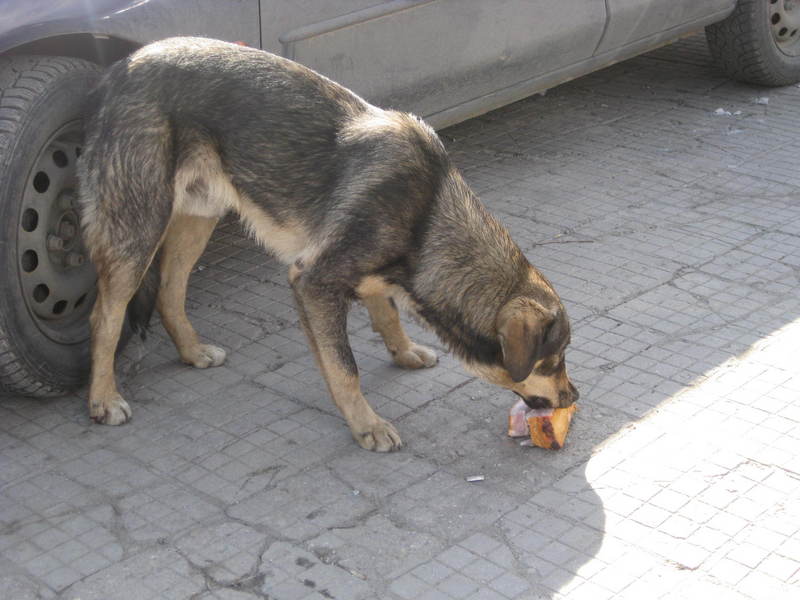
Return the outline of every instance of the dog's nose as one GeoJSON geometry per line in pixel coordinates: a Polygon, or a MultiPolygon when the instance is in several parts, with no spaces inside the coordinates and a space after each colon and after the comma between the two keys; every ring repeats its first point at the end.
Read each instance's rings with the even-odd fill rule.
{"type": "Polygon", "coordinates": [[[575,403],[578,399],[580,394],[576,388],[570,383],[570,387],[569,391],[563,390],[559,392],[559,404],[561,408],[565,408],[570,406],[575,403]]]}
{"type": "Polygon", "coordinates": [[[540,410],[538,409],[553,408],[550,402],[547,398],[539,396],[531,396],[529,397],[523,397],[524,403],[530,408],[540,410]]]}

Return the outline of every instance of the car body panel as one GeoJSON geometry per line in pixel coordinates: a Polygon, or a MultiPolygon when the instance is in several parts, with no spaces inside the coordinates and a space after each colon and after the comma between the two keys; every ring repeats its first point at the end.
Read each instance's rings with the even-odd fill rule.
{"type": "Polygon", "coordinates": [[[331,1],[309,0],[259,0],[261,12],[261,47],[265,50],[278,54],[284,54],[280,37],[289,32],[322,22],[327,22],[368,8],[387,4],[386,0],[341,0],[331,1]]]}
{"type": "Polygon", "coordinates": [[[142,45],[155,40],[177,35],[198,35],[232,41],[243,41],[255,47],[260,45],[258,0],[52,0],[42,1],[20,0],[2,0],[0,27],[0,53],[20,45],[54,36],[82,33],[116,37],[142,45]]]}
{"type": "Polygon", "coordinates": [[[383,3],[340,18],[321,22],[283,34],[281,38],[284,53],[344,84],[379,105],[408,109],[427,115],[532,77],[590,57],[601,38],[606,20],[605,4],[596,0],[501,0],[491,2],[480,0],[409,0],[383,3]]]}
{"type": "Polygon", "coordinates": [[[737,0],[606,0],[609,11],[609,22],[604,36],[595,53],[599,55],[615,49],[619,49],[660,32],[690,24],[717,14],[726,14],[734,9],[737,0]]]}
{"type": "Polygon", "coordinates": [[[458,105],[446,108],[436,113],[425,115],[425,119],[434,127],[439,129],[479,115],[525,98],[535,93],[544,91],[563,83],[669,43],[684,35],[700,30],[705,26],[725,18],[731,12],[727,9],[699,20],[648,36],[619,48],[615,48],[565,67],[548,73],[544,73],[506,88],[496,90],[489,94],[458,105]]]}
{"type": "Polygon", "coordinates": [[[346,85],[378,105],[414,112],[439,128],[482,113],[673,40],[727,16],[734,8],[735,0],[496,0],[340,0],[328,2],[317,0],[50,0],[46,2],[3,0],[3,18],[0,22],[0,53],[31,42],[64,35],[86,33],[125,40],[135,46],[173,35],[197,35],[242,42],[293,58],[346,85]]]}

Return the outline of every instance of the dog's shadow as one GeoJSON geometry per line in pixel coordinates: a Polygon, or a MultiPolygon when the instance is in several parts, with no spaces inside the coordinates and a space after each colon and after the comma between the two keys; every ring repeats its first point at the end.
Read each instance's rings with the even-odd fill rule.
{"type": "MultiPolygon", "coordinates": [[[[396,422],[407,444],[401,451],[387,455],[369,454],[349,443],[331,458],[328,468],[336,480],[346,481],[360,496],[376,503],[376,519],[385,518],[401,531],[429,542],[416,561],[401,561],[415,577],[429,572],[464,573],[478,586],[486,575],[485,589],[500,585],[516,586],[533,598],[550,598],[582,583],[581,571],[611,550],[603,536],[607,518],[601,498],[586,475],[596,476],[601,456],[591,456],[608,432],[618,427],[592,403],[580,404],[565,446],[560,452],[525,446],[506,436],[508,410],[517,397],[467,374],[452,355],[447,354],[431,333],[406,320],[409,332],[416,341],[435,347],[440,361],[435,368],[409,372],[392,365],[378,335],[372,331],[364,308],[354,307],[350,320],[351,341],[361,370],[362,386],[378,412],[396,422]],[[472,566],[449,564],[458,555],[474,557],[472,566]],[[500,581],[494,576],[504,571],[500,581]]],[[[297,388],[282,390],[296,401],[331,416],[335,427],[344,427],[305,348],[299,346],[294,364],[307,363],[308,375],[297,388]]],[[[335,548],[336,559],[374,578],[385,576],[359,550],[363,540],[349,547],[335,548]]],[[[145,345],[168,355],[172,350],[164,334],[152,336],[145,345]]],[[[125,351],[130,363],[139,355],[141,344],[137,340],[125,351]]],[[[331,552],[323,535],[312,543],[317,553],[331,552]]],[[[172,371],[181,368],[173,361],[164,365],[139,367],[172,371]]],[[[264,403],[270,405],[275,399],[266,391],[264,403]]],[[[236,352],[231,354],[234,367],[240,367],[236,352]]]]}
{"type": "MultiPolygon", "coordinates": [[[[478,380],[472,380],[450,392],[422,411],[408,415],[401,421],[403,430],[414,435],[413,447],[408,450],[418,459],[435,463],[437,471],[431,475],[442,492],[435,502],[427,500],[424,510],[420,506],[420,498],[424,485],[401,491],[389,502],[393,512],[403,515],[406,522],[416,530],[429,531],[441,539],[461,540],[432,558],[425,569],[442,561],[446,565],[453,552],[471,552],[479,557],[477,561],[488,574],[496,567],[523,576],[518,579],[506,576],[509,587],[514,582],[532,598],[546,598],[571,589],[580,579],[581,569],[607,550],[604,544],[605,514],[601,498],[587,479],[587,471],[597,468],[590,458],[597,443],[592,432],[595,410],[590,404],[581,408],[572,425],[565,448],[559,451],[520,446],[519,441],[506,437],[508,409],[514,397],[478,380]]],[[[472,579],[480,581],[479,573],[472,579]]]]}

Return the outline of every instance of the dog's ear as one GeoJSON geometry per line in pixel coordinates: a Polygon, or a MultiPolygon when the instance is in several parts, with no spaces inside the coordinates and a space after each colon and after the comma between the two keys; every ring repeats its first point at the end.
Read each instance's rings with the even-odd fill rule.
{"type": "Polygon", "coordinates": [[[519,382],[528,377],[537,361],[541,358],[542,350],[547,332],[555,320],[553,315],[536,302],[526,298],[516,298],[507,303],[499,312],[497,320],[498,337],[502,351],[503,364],[515,382],[519,382]]]}

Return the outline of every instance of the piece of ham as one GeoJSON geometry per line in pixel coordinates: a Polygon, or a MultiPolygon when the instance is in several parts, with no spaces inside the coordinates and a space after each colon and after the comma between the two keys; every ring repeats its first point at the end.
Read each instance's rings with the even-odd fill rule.
{"type": "Polygon", "coordinates": [[[573,414],[577,408],[574,404],[567,408],[559,409],[545,409],[539,410],[529,409],[523,400],[519,400],[512,407],[509,413],[509,421],[508,436],[513,437],[527,437],[531,439],[523,441],[521,445],[535,445],[543,448],[557,450],[563,446],[573,414]]]}
{"type": "Polygon", "coordinates": [[[526,417],[527,412],[531,410],[521,398],[511,408],[509,414],[509,422],[508,435],[511,437],[529,437],[529,426],[526,417]]]}

